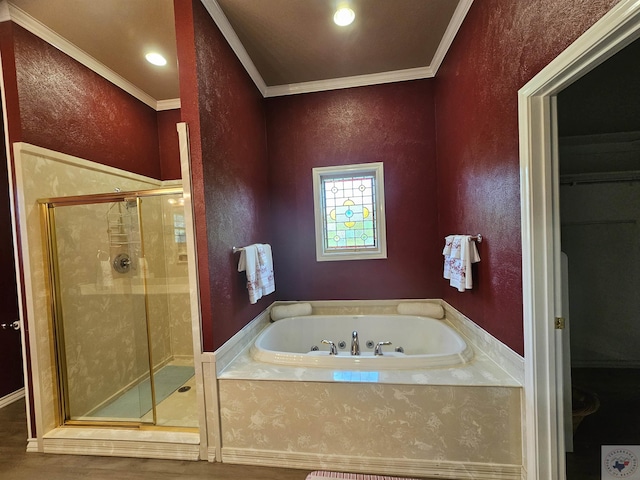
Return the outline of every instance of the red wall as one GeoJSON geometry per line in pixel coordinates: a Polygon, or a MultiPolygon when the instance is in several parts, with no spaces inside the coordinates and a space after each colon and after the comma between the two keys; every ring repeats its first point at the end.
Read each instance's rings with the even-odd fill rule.
{"type": "Polygon", "coordinates": [[[198,241],[200,286],[203,303],[202,307],[203,339],[205,350],[213,350],[220,346],[274,300],[273,295],[264,298],[254,305],[249,305],[245,274],[236,272],[239,255],[232,254],[232,247],[256,243],[271,243],[268,233],[269,196],[264,105],[262,97],[202,4],[199,0],[174,0],[180,64],[180,82],[183,120],[189,124],[194,185],[194,200],[197,204],[195,216],[198,241]]]}
{"type": "Polygon", "coordinates": [[[440,237],[453,233],[484,234],[486,241],[480,245],[481,261],[474,272],[474,290],[462,293],[445,287],[443,298],[478,324],[517,352],[523,354],[522,300],[517,91],[614,5],[616,0],[563,1],[549,0],[532,0],[524,2],[509,0],[483,0],[473,4],[436,78],[436,107],[438,174],[438,203],[440,210],[440,237]]]}
{"type": "Polygon", "coordinates": [[[157,118],[154,110],[52,46],[17,25],[12,25],[21,127],[21,141],[155,178],[161,178],[160,171],[157,118]]]}
{"type": "Polygon", "coordinates": [[[424,80],[267,99],[267,122],[274,244],[278,298],[286,300],[419,298],[440,296],[441,253],[442,245],[437,235],[436,172],[433,83],[429,80],[424,80]],[[316,262],[312,178],[312,167],[363,163],[384,162],[388,259],[323,262],[316,262]]]}

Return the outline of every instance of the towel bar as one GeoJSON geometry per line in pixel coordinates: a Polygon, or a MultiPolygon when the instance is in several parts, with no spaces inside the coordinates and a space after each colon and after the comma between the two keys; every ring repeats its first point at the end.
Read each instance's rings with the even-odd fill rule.
{"type": "Polygon", "coordinates": [[[232,252],[235,254],[236,253],[244,250],[244,247],[234,247],[236,246],[232,247],[232,252]]]}
{"type": "Polygon", "coordinates": [[[471,241],[476,241],[477,243],[481,243],[483,239],[483,236],[480,234],[476,234],[478,235],[472,236],[470,238],[471,241]]]}

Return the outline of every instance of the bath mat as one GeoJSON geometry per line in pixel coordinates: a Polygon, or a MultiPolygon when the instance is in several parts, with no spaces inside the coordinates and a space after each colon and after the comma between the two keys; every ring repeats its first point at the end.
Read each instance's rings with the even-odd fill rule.
{"type": "Polygon", "coordinates": [[[375,475],[362,474],[346,473],[334,472],[318,471],[314,471],[307,476],[306,480],[371,480],[419,480],[417,479],[375,475]]]}
{"type": "MultiPolygon", "coordinates": [[[[117,419],[134,419],[141,418],[152,409],[152,404],[150,386],[150,380],[147,378],[136,386],[130,389],[107,405],[91,415],[91,417],[107,417],[117,419]]],[[[156,404],[160,403],[184,384],[194,375],[194,367],[190,366],[182,366],[168,365],[163,367],[154,374],[154,380],[156,395],[156,404]]]]}

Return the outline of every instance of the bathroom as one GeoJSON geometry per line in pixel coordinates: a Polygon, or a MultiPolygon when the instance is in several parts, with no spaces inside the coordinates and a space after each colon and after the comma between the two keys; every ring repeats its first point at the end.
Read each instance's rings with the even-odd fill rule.
{"type": "MultiPolygon", "coordinates": [[[[150,135],[138,135],[135,140],[176,138],[152,130],[162,117],[174,115],[169,131],[174,128],[176,116],[200,134],[190,137],[201,303],[203,351],[214,352],[275,300],[328,300],[406,298],[442,298],[518,355],[523,355],[519,176],[515,91],[536,72],[510,70],[494,81],[495,72],[505,68],[499,52],[534,56],[541,68],[565,47],[547,43],[534,52],[521,42],[518,30],[486,30],[486,22],[497,27],[503,19],[489,7],[475,4],[436,78],[290,97],[263,99],[198,1],[176,11],[178,46],[185,65],[198,54],[198,77],[212,79],[208,84],[182,84],[182,110],[153,114],[138,106],[126,110],[138,116],[137,128],[149,127],[150,135]],[[317,264],[314,259],[311,184],[307,177],[312,166],[367,162],[384,160],[387,202],[389,259],[381,261],[317,264]],[[443,235],[458,231],[484,234],[486,240],[481,249],[482,260],[474,271],[477,289],[461,294],[447,287],[441,279],[441,253],[443,235]],[[276,260],[277,295],[250,306],[232,247],[260,241],[272,243],[276,260]],[[484,81],[488,84],[481,95],[475,87],[484,81]],[[506,94],[514,96],[512,101],[495,101],[506,94]],[[196,40],[186,34],[195,25],[196,40]],[[195,50],[201,42],[211,48],[195,50]],[[205,109],[221,115],[204,115],[205,109]],[[494,50],[492,57],[481,53],[494,50]]],[[[84,157],[97,157],[75,138],[51,134],[57,125],[29,120],[47,118],[47,99],[58,85],[29,85],[27,52],[47,48],[16,26],[10,33],[21,48],[16,48],[16,70],[22,97],[35,100],[20,103],[17,92],[7,92],[7,123],[18,121],[23,130],[8,138],[84,157]]],[[[142,145],[140,160],[130,164],[105,152],[102,162],[156,178],[177,178],[174,163],[145,155],[142,145]]],[[[561,30],[567,44],[609,9],[603,4],[599,10],[571,12],[585,25],[562,24],[561,30]]],[[[549,19],[539,11],[524,11],[513,5],[510,18],[524,16],[537,31],[528,33],[544,39],[549,19]]],[[[113,125],[89,125],[118,139],[128,137],[113,125]]],[[[109,152],[125,143],[117,140],[90,150],[109,152]]],[[[55,72],[56,51],[47,51],[47,68],[55,72]]],[[[127,104],[128,100],[112,92],[112,100],[127,104]]],[[[72,118],[84,116],[70,112],[72,118]]]]}

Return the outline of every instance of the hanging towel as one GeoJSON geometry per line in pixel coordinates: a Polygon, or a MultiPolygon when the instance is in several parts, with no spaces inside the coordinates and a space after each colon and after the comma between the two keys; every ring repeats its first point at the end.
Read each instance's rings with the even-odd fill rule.
{"type": "Polygon", "coordinates": [[[110,259],[109,254],[98,249],[97,254],[97,259],[96,280],[95,284],[97,289],[101,289],[104,287],[113,287],[112,265],[110,259]]]}
{"type": "Polygon", "coordinates": [[[445,240],[445,248],[443,251],[444,259],[444,278],[450,280],[450,285],[462,292],[473,287],[471,268],[471,264],[481,261],[477,250],[476,243],[472,240],[470,235],[453,235],[451,241],[451,247],[448,251],[447,244],[449,237],[445,240]],[[448,257],[444,252],[449,251],[448,257]]]}
{"type": "Polygon", "coordinates": [[[110,260],[99,260],[98,265],[96,279],[96,287],[100,288],[113,287],[113,280],[111,268],[112,268],[110,260]]]}
{"type": "Polygon", "coordinates": [[[245,271],[247,279],[247,287],[250,303],[254,304],[263,296],[271,293],[275,291],[275,286],[271,248],[269,244],[254,244],[245,247],[241,252],[238,267],[239,272],[245,271]]]}

